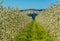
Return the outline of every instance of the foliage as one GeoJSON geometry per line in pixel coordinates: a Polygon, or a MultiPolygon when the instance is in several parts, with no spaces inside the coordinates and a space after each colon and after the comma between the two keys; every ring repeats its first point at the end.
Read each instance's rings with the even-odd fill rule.
{"type": "Polygon", "coordinates": [[[20,10],[9,7],[8,8],[4,8],[0,6],[1,7],[0,10],[0,41],[11,41],[12,37],[13,39],[15,35],[16,37],[17,33],[18,33],[23,29],[25,25],[29,23],[31,20],[31,18],[25,14],[24,15],[25,11],[24,13],[20,12],[20,10]]]}
{"type": "Polygon", "coordinates": [[[60,9],[59,5],[52,4],[50,7],[39,13],[39,14],[36,19],[37,21],[41,23],[42,26],[46,28],[50,35],[53,36],[54,39],[55,37],[54,41],[60,41],[60,9]]]}

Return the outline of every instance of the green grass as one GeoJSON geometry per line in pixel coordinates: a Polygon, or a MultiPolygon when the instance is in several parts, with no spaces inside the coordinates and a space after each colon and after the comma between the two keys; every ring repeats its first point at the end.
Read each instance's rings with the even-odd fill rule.
{"type": "Polygon", "coordinates": [[[40,24],[35,21],[33,21],[27,25],[26,26],[14,39],[11,40],[14,41],[52,41],[52,37],[50,36],[49,35],[46,31],[41,25],[40,27],[40,24]]]}

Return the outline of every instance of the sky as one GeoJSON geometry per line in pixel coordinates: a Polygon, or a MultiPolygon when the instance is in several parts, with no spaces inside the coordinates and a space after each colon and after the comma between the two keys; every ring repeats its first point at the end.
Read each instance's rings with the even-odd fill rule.
{"type": "Polygon", "coordinates": [[[18,7],[20,9],[44,9],[50,6],[51,3],[56,3],[58,1],[56,0],[4,0],[3,2],[3,6],[6,7],[10,6],[14,8],[18,7]]]}

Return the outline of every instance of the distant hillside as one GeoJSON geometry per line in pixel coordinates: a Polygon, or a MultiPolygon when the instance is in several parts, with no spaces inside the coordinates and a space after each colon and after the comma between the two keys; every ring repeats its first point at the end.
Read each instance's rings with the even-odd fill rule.
{"type": "Polygon", "coordinates": [[[20,10],[21,12],[26,11],[42,11],[46,9],[23,9],[25,10],[20,10]]]}

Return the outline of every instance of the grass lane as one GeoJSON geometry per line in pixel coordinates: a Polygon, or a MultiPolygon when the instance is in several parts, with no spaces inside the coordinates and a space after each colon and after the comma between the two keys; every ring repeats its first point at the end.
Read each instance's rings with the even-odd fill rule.
{"type": "Polygon", "coordinates": [[[52,37],[48,35],[48,34],[45,29],[41,26],[40,25],[40,24],[35,21],[33,21],[30,23],[18,34],[12,41],[52,41],[52,37]]]}

